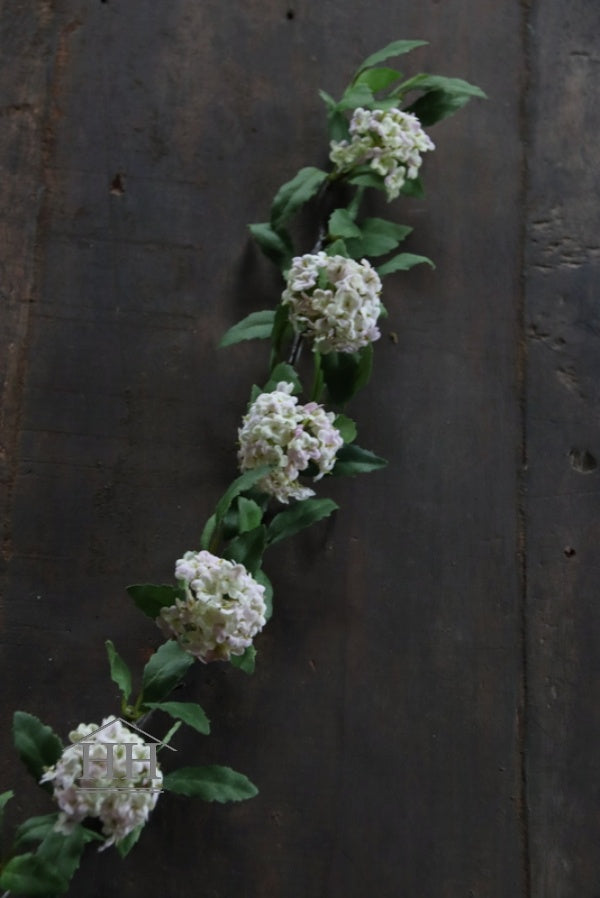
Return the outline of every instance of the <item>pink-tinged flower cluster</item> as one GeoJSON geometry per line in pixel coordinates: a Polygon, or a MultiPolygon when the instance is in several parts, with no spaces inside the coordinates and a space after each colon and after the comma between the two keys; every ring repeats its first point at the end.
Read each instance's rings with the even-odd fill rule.
{"type": "Polygon", "coordinates": [[[203,662],[229,659],[231,655],[242,655],[266,622],[265,588],[252,577],[243,565],[218,557],[204,550],[199,552],[188,552],[176,562],[175,574],[177,579],[185,585],[186,599],[177,599],[174,605],[162,608],[157,623],[165,635],[176,638],[182,648],[203,662]]]}
{"type": "Polygon", "coordinates": [[[422,163],[421,153],[435,149],[435,145],[422,128],[419,119],[414,114],[395,109],[386,110],[357,108],[353,114],[350,126],[350,141],[331,141],[330,158],[339,172],[346,172],[358,165],[368,164],[373,171],[383,177],[388,200],[396,199],[405,182],[416,178],[422,163]]]}
{"type": "Polygon", "coordinates": [[[100,728],[97,724],[81,724],[68,735],[72,745],[67,747],[57,762],[43,774],[41,782],[52,782],[54,797],[61,809],[56,826],[57,831],[68,834],[76,824],[88,817],[99,819],[102,823],[102,832],[107,837],[100,850],[120,841],[137,828],[147,822],[150,812],[156,804],[164,778],[157,764],[152,767],[149,755],[149,747],[138,733],[132,731],[119,720],[112,716],[104,719],[100,728]],[[83,740],[91,745],[87,750],[89,762],[84,776],[84,748],[79,743],[83,740]],[[127,767],[126,743],[132,743],[131,753],[133,762],[127,767]],[[112,774],[108,776],[107,757],[112,744],[112,774]]]}
{"type": "Polygon", "coordinates": [[[333,469],[337,451],[343,444],[343,439],[333,423],[335,415],[314,402],[300,406],[296,397],[292,395],[293,384],[281,381],[273,392],[260,394],[252,404],[238,432],[240,446],[238,457],[242,471],[268,464],[275,467],[257,485],[259,489],[274,496],[281,502],[287,503],[293,498],[302,500],[315,494],[312,489],[299,484],[299,475],[312,463],[318,471],[314,479],[318,480],[333,469]]]}
{"type": "Polygon", "coordinates": [[[294,258],[287,276],[287,285],[282,296],[282,302],[289,307],[289,318],[295,330],[311,340],[316,351],[327,353],[334,351],[353,352],[380,338],[380,332],[376,323],[382,308],[380,298],[382,284],[378,275],[366,259],[359,262],[339,255],[329,256],[323,251],[294,258]]]}

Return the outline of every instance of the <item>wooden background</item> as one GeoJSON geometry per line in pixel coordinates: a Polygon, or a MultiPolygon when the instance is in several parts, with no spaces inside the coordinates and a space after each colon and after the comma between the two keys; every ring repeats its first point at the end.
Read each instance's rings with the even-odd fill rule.
{"type": "Polygon", "coordinates": [[[386,281],[387,319],[372,383],[354,404],[363,444],[391,460],[386,471],[321,487],[343,507],[334,521],[274,550],[266,565],[276,585],[276,615],[258,641],[258,669],[253,679],[225,666],[196,667],[186,687],[214,721],[211,737],[179,739],[180,763],[222,763],[244,771],[260,786],[260,797],[239,805],[215,806],[163,796],[141,843],[125,864],[113,853],[87,855],[70,892],[82,898],[173,896],[285,898],[600,898],[600,786],[600,616],[598,600],[599,310],[595,287],[600,257],[598,182],[600,7],[594,0],[435,0],[389,3],[348,0],[252,0],[234,5],[210,0],[2,0],[1,51],[0,436],[2,544],[0,789],[18,787],[8,820],[51,809],[22,770],[11,747],[10,720],[16,707],[38,715],[61,732],[118,710],[102,644],[109,635],[130,664],[140,666],[161,637],[131,606],[122,588],[130,582],[170,580],[174,559],[197,545],[200,527],[235,470],[235,433],[252,381],[264,379],[265,349],[255,342],[219,352],[215,346],[223,331],[246,312],[276,303],[278,277],[250,243],[246,224],[266,219],[272,194],[303,164],[326,164],[325,122],[317,88],[338,94],[361,59],[395,38],[423,38],[431,44],[406,58],[405,71],[427,70],[470,79],[490,95],[431,131],[438,149],[425,160],[426,199],[396,203],[392,213],[415,229],[407,248],[434,258],[438,269],[396,275],[386,281]]]}

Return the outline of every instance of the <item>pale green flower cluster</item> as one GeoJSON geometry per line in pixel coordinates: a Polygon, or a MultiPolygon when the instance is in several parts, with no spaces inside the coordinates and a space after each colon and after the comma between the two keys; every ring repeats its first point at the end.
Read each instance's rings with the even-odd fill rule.
{"type": "Polygon", "coordinates": [[[294,258],[287,276],[287,285],[282,296],[282,303],[289,306],[289,317],[295,331],[311,340],[316,350],[322,353],[328,353],[333,351],[353,352],[380,338],[380,333],[376,323],[381,311],[380,293],[382,286],[379,276],[365,258],[360,262],[339,255],[329,256],[323,251],[294,258]]]}
{"type": "Polygon", "coordinates": [[[157,623],[165,635],[176,638],[182,648],[203,662],[228,659],[233,655],[242,655],[266,622],[265,588],[252,577],[243,565],[218,557],[204,550],[199,552],[188,552],[176,562],[175,577],[185,584],[186,599],[177,599],[173,606],[162,608],[157,623]]]}
{"type": "Polygon", "coordinates": [[[162,773],[158,765],[152,770],[149,758],[149,751],[141,736],[128,728],[117,718],[111,716],[104,719],[100,728],[97,724],[81,724],[68,735],[73,745],[68,747],[56,763],[43,774],[41,782],[52,782],[55,798],[61,810],[55,829],[67,835],[76,824],[88,817],[99,819],[102,823],[102,832],[107,837],[100,850],[120,841],[138,827],[145,824],[158,799],[163,780],[162,773]],[[91,744],[88,750],[89,764],[84,781],[83,746],[79,745],[82,739],[91,744]],[[128,742],[133,744],[132,754],[133,762],[127,769],[125,746],[128,742]],[[112,750],[112,774],[108,777],[107,756],[112,750]]]}
{"type": "Polygon", "coordinates": [[[353,114],[350,126],[351,141],[331,141],[330,158],[339,172],[345,172],[359,165],[368,164],[373,171],[383,177],[388,200],[396,199],[405,182],[416,178],[422,163],[421,153],[435,149],[435,145],[424,131],[416,115],[396,109],[386,110],[357,108],[353,114]]]}
{"type": "Polygon", "coordinates": [[[258,488],[287,504],[291,498],[302,500],[315,494],[312,489],[299,485],[299,474],[312,463],[318,472],[314,479],[318,480],[334,468],[336,452],[343,444],[343,439],[333,424],[335,415],[314,402],[300,406],[296,397],[292,395],[293,384],[281,381],[273,392],[260,394],[252,404],[238,432],[240,446],[238,457],[242,472],[268,463],[276,467],[257,483],[258,488]]]}

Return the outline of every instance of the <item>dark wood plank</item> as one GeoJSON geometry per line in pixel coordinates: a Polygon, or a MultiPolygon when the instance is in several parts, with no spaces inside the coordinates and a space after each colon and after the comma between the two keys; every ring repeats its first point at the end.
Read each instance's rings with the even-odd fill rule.
{"type": "Polygon", "coordinates": [[[600,12],[596,4],[579,1],[562,8],[558,5],[534,7],[531,24],[532,99],[530,104],[527,299],[528,347],[527,446],[528,588],[530,668],[529,683],[529,800],[531,811],[533,894],[550,898],[600,895],[597,846],[600,835],[598,808],[600,773],[598,746],[600,735],[598,657],[600,626],[597,597],[599,502],[597,461],[600,457],[598,354],[600,323],[597,296],[599,267],[598,156],[596,135],[600,126],[598,107],[598,40],[600,12]]]}
{"type": "MultiPolygon", "coordinates": [[[[197,542],[200,525],[235,469],[235,432],[251,383],[264,375],[264,354],[253,344],[218,353],[216,339],[240,315],[278,297],[278,279],[247,244],[246,223],[265,218],[273,191],[302,164],[325,162],[324,119],[316,88],[339,91],[360,59],[395,37],[426,37],[432,44],[407,63],[480,82],[494,97],[435,129],[438,150],[427,163],[428,199],[398,207],[399,217],[416,228],[409,248],[435,258],[437,272],[416,272],[390,280],[385,297],[391,313],[378,349],[375,380],[355,406],[363,443],[391,459],[390,469],[369,478],[322,486],[343,508],[335,523],[274,550],[268,567],[277,587],[277,613],[259,641],[259,667],[254,679],[224,667],[196,669],[188,685],[213,718],[214,734],[206,741],[181,740],[184,763],[219,762],[244,770],[261,786],[259,798],[239,806],[194,808],[168,797],[161,801],[140,847],[124,866],[105,856],[87,858],[73,888],[79,896],[206,893],[264,898],[362,897],[373,889],[386,896],[513,898],[522,890],[517,713],[521,686],[516,517],[519,424],[515,329],[519,286],[520,194],[519,96],[522,68],[520,5],[478,0],[373,8],[357,2],[289,6],[271,1],[236,9],[215,2],[159,4],[70,2],[55,10],[50,84],[55,116],[46,177],[47,217],[38,233],[40,293],[27,350],[28,366],[10,521],[14,542],[5,595],[4,720],[15,705],[39,714],[64,734],[80,720],[95,720],[116,709],[101,642],[110,635],[131,663],[141,663],[159,637],[129,606],[121,588],[130,581],[169,579],[174,559],[197,542]]],[[[6,728],[2,735],[4,781],[14,778],[6,728]]],[[[29,812],[40,808],[32,789],[20,803],[29,812]]]]}

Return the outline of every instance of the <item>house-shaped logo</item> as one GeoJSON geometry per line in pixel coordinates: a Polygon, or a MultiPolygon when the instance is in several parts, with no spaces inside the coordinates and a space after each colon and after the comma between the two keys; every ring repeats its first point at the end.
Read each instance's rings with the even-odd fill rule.
{"type": "Polygon", "coordinates": [[[80,747],[82,760],[82,774],[75,786],[78,790],[87,792],[102,791],[159,793],[163,790],[156,787],[157,773],[156,753],[158,748],[163,747],[176,751],[173,747],[149,734],[132,723],[118,718],[113,718],[106,723],[66,749],[71,754],[80,747]],[[95,738],[106,729],[113,726],[116,721],[143,737],[143,744],[131,742],[109,742],[95,738]],[[141,765],[145,768],[142,785],[134,785],[139,777],[139,771],[134,771],[134,765],[141,765]],[[144,746],[146,750],[145,756],[134,755],[134,750],[144,746]],[[105,757],[97,755],[99,746],[106,750],[105,757]],[[99,765],[104,770],[99,778],[99,765]]]}

